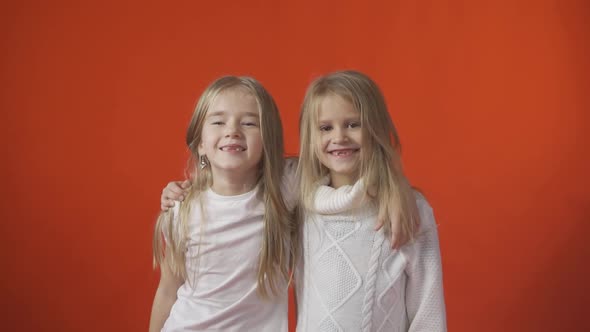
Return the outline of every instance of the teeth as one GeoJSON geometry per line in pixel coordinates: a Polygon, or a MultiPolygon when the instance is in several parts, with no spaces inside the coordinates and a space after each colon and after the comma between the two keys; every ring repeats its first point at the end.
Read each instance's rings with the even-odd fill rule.
{"type": "Polygon", "coordinates": [[[352,154],[353,151],[351,150],[339,150],[337,151],[333,151],[332,154],[338,156],[346,156],[352,154]]]}
{"type": "Polygon", "coordinates": [[[244,151],[245,149],[241,147],[235,146],[232,146],[228,147],[222,147],[221,150],[224,151],[244,151]]]}

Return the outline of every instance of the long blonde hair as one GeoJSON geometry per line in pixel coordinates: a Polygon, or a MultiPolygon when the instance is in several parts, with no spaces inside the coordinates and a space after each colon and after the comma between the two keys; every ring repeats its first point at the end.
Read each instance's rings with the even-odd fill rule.
{"type": "Polygon", "coordinates": [[[172,210],[160,214],[156,223],[153,241],[154,266],[167,264],[175,275],[187,278],[185,257],[188,235],[188,222],[191,211],[191,202],[212,185],[212,175],[208,166],[200,170],[197,166],[199,159],[198,147],[202,140],[202,129],[208,109],[218,95],[230,89],[242,89],[256,99],[258,107],[263,148],[263,152],[257,184],[259,197],[261,197],[264,204],[264,233],[259,258],[257,278],[259,294],[264,298],[269,297],[269,288],[272,294],[278,294],[279,280],[289,280],[289,264],[295,243],[290,240],[293,224],[280,189],[284,166],[282,126],[278,109],[272,97],[258,81],[250,77],[225,76],[216,80],[208,86],[199,99],[188,127],[186,135],[186,143],[191,153],[189,164],[191,168],[190,177],[192,184],[190,192],[181,204],[178,219],[174,224],[172,210]],[[167,252],[171,257],[164,257],[167,252]],[[167,240],[165,244],[163,237],[167,240]]]}
{"type": "Polygon", "coordinates": [[[400,223],[400,238],[405,242],[414,238],[419,224],[419,216],[413,190],[403,172],[401,162],[401,145],[398,135],[387,108],[385,100],[378,86],[366,75],[356,71],[339,71],[317,78],[308,88],[304,99],[300,116],[300,159],[298,171],[301,181],[300,194],[303,210],[314,211],[314,196],[319,180],[329,174],[329,169],[322,165],[317,154],[318,130],[318,111],[323,98],[336,95],[351,103],[356,111],[360,113],[362,136],[361,160],[359,168],[359,178],[363,179],[365,194],[378,206],[378,219],[384,223],[384,230],[389,235],[391,231],[390,219],[400,223]]]}

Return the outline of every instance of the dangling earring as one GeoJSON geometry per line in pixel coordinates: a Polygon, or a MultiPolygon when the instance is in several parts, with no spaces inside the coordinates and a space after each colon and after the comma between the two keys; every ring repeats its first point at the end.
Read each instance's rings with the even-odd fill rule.
{"type": "Polygon", "coordinates": [[[200,168],[201,170],[208,166],[208,162],[206,157],[205,155],[201,155],[199,158],[199,162],[200,168]]]}

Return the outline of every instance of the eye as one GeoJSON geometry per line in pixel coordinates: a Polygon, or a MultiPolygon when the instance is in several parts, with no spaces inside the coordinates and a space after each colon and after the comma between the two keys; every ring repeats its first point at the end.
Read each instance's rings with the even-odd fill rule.
{"type": "Polygon", "coordinates": [[[257,125],[257,123],[253,122],[243,122],[242,125],[249,127],[256,127],[257,125]]]}
{"type": "Polygon", "coordinates": [[[215,121],[210,124],[214,125],[221,125],[224,123],[221,121],[215,121]]]}
{"type": "Polygon", "coordinates": [[[359,122],[352,122],[348,124],[347,127],[350,128],[357,128],[361,126],[359,122]]]}
{"type": "Polygon", "coordinates": [[[330,131],[332,128],[332,126],[328,125],[321,125],[319,128],[320,131],[330,131]]]}

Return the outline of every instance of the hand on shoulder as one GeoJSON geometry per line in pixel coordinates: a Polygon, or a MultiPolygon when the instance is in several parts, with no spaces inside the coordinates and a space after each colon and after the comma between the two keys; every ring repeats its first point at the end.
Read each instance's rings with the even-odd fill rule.
{"type": "Polygon", "coordinates": [[[166,186],[162,191],[161,198],[161,210],[166,211],[175,205],[174,201],[183,201],[186,196],[190,190],[191,184],[189,180],[183,181],[175,181],[169,182],[166,186]]]}

